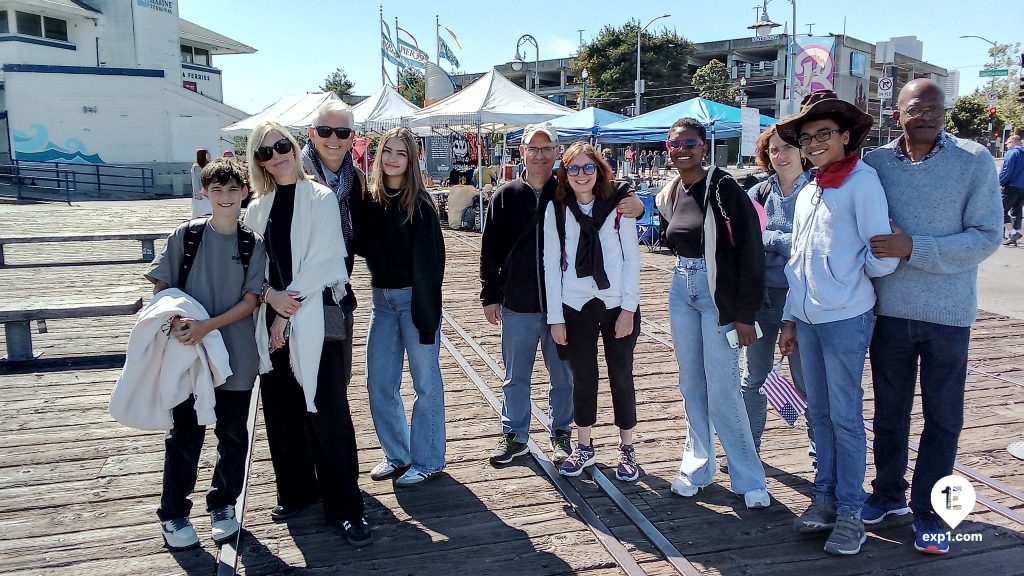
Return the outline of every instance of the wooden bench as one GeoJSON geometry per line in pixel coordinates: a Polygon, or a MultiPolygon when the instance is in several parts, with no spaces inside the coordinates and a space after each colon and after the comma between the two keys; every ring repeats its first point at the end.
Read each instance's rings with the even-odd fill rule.
{"type": "Polygon", "coordinates": [[[155,258],[154,240],[167,238],[171,232],[155,232],[127,231],[113,233],[60,234],[52,234],[28,236],[0,236],[0,267],[6,266],[3,249],[6,244],[64,243],[71,242],[84,242],[122,240],[133,240],[140,241],[142,245],[141,261],[150,262],[155,258]]]}
{"type": "Polygon", "coordinates": [[[26,302],[0,302],[0,323],[4,324],[8,356],[0,360],[21,361],[33,359],[31,321],[39,322],[40,333],[46,332],[45,321],[52,319],[83,318],[106,316],[133,315],[143,307],[142,297],[133,301],[127,301],[123,299],[59,300],[48,301],[38,300],[30,300],[26,302]]]}

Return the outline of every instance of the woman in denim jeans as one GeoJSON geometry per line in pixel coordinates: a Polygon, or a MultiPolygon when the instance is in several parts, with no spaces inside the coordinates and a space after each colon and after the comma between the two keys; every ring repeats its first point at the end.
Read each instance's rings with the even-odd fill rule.
{"type": "MultiPolygon", "coordinates": [[[[744,356],[742,391],[755,447],[759,454],[767,413],[767,397],[760,390],[773,366],[777,336],[782,327],[782,316],[788,290],[785,267],[791,255],[793,217],[797,194],[812,178],[811,163],[800,155],[800,148],[781,140],[773,124],[758,138],[755,148],[755,160],[769,175],[768,179],[748,190],[748,195],[763,206],[767,214],[767,227],[762,234],[765,256],[765,287],[764,300],[755,318],[764,335],[748,347],[744,356]]],[[[798,355],[791,355],[789,359],[790,372],[797,388],[806,396],[806,391],[798,355]]],[[[809,454],[814,457],[813,428],[808,417],[809,454]]]]}
{"type": "Polygon", "coordinates": [[[692,118],[682,118],[671,126],[666,144],[670,163],[679,173],[658,195],[656,200],[662,219],[662,233],[678,260],[669,295],[670,323],[679,370],[679,383],[687,419],[687,438],[678,476],[670,485],[674,494],[690,498],[713,481],[716,461],[714,431],[718,434],[727,455],[733,492],[742,495],[748,508],[764,508],[770,505],[764,470],[755,449],[740,389],[739,349],[731,347],[726,334],[735,329],[738,346],[748,346],[757,339],[753,320],[763,298],[764,256],[758,214],[740,186],[724,170],[703,167],[706,132],[703,124],[692,118]]]}
{"type": "Polygon", "coordinates": [[[367,192],[350,200],[354,230],[354,252],[364,257],[370,274],[373,293],[367,348],[366,376],[371,415],[385,458],[370,472],[374,481],[397,477],[397,486],[414,486],[435,477],[445,466],[445,417],[443,384],[439,364],[441,297],[445,255],[438,217],[431,199],[425,190],[417,163],[418,145],[412,132],[404,128],[388,130],[379,140],[367,192]],[[404,363],[403,358],[407,353],[415,394],[410,428],[400,390],[404,363]]]}
{"type": "Polygon", "coordinates": [[[800,114],[776,125],[781,138],[799,147],[818,169],[815,179],[799,192],[794,216],[792,257],[786,267],[789,289],[779,347],[783,354],[792,354],[799,338],[799,353],[807,388],[808,405],[815,436],[818,462],[811,505],[794,524],[799,532],[830,532],[824,551],[837,555],[857,554],[866,538],[861,513],[866,495],[863,489],[866,461],[862,379],[865,357],[874,327],[875,293],[870,279],[893,273],[899,258],[876,258],[869,249],[872,236],[891,233],[886,197],[875,170],[858,159],[855,151],[872,127],[872,118],[831,91],[817,91],[804,98],[800,114]]]}

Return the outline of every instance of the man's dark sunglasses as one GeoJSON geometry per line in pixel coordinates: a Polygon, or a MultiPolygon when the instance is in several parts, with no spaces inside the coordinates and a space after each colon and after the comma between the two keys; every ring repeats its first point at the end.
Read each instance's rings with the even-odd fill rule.
{"type": "Polygon", "coordinates": [[[262,162],[268,161],[272,158],[275,151],[280,154],[283,155],[291,153],[293,148],[291,143],[287,138],[282,138],[271,146],[261,146],[255,149],[254,154],[255,158],[262,162]]]}
{"type": "Polygon", "coordinates": [[[676,149],[683,148],[691,150],[702,145],[704,142],[698,139],[688,139],[686,140],[671,140],[666,142],[666,147],[669,149],[676,149]]]}
{"type": "Polygon", "coordinates": [[[581,170],[586,175],[592,175],[596,173],[597,169],[596,164],[588,163],[582,166],[576,165],[570,165],[566,167],[567,176],[574,177],[578,176],[581,170]]]}
{"type": "Polygon", "coordinates": [[[329,138],[332,132],[336,135],[338,139],[344,140],[349,138],[352,135],[353,129],[345,127],[316,126],[315,129],[317,135],[322,138],[329,138]]]}

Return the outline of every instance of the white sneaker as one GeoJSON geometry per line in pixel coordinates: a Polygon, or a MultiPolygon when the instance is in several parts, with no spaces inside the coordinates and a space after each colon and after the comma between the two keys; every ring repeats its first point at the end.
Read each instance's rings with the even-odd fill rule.
{"type": "Polygon", "coordinates": [[[693,497],[699,492],[700,488],[694,484],[692,482],[689,478],[681,474],[680,474],[671,482],[671,492],[682,497],[693,497]]]}
{"type": "Polygon", "coordinates": [[[161,522],[163,537],[168,548],[175,551],[191,549],[199,546],[199,538],[193,526],[188,517],[183,517],[161,522]]]}
{"type": "Polygon", "coordinates": [[[743,497],[747,508],[750,509],[764,509],[770,507],[770,496],[766,489],[758,489],[745,493],[743,497]]]}
{"type": "Polygon", "coordinates": [[[212,510],[211,515],[212,537],[215,543],[221,544],[229,540],[235,536],[239,530],[240,526],[235,517],[235,509],[233,505],[228,505],[223,507],[212,510]]]}

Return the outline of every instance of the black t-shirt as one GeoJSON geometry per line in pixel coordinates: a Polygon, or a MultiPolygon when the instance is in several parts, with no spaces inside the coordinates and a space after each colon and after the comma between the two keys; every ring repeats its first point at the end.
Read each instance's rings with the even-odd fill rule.
{"type": "Polygon", "coordinates": [[[689,193],[685,192],[681,181],[678,186],[674,205],[666,232],[666,237],[679,256],[690,258],[704,258],[704,252],[702,240],[705,214],[703,209],[706,195],[705,182],[702,178],[689,188],[689,193]]]}
{"type": "Polygon", "coordinates": [[[365,260],[370,273],[372,287],[386,289],[410,288],[413,283],[413,232],[405,208],[399,204],[400,190],[386,189],[385,191],[389,198],[386,204],[378,203],[367,197],[361,197],[359,229],[368,232],[357,238],[358,250],[365,260]]]}

